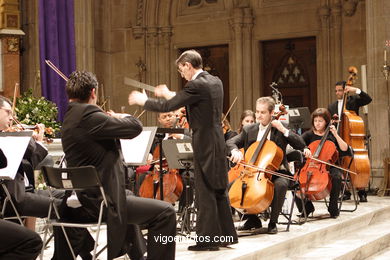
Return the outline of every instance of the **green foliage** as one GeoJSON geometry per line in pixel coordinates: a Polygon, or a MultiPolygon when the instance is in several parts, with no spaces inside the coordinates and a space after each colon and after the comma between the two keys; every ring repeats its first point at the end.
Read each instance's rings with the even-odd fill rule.
{"type": "Polygon", "coordinates": [[[45,136],[50,137],[54,137],[56,132],[59,132],[60,128],[60,124],[57,120],[58,110],[56,105],[52,102],[48,100],[43,97],[38,98],[33,96],[31,87],[17,99],[15,110],[18,120],[23,124],[30,125],[34,125],[40,123],[44,124],[46,128],[45,136]]]}

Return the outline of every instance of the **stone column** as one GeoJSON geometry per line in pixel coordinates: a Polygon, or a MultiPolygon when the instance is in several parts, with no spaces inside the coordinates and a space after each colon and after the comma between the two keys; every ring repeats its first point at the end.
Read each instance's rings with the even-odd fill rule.
{"type": "Polygon", "coordinates": [[[332,68],[330,82],[331,84],[325,87],[329,88],[331,93],[333,94],[333,87],[335,82],[342,80],[343,71],[342,60],[342,10],[340,0],[333,0],[331,8],[331,37],[332,47],[331,52],[332,62],[331,60],[332,68]]]}
{"type": "Polygon", "coordinates": [[[390,77],[387,82],[381,70],[384,63],[384,50],[387,49],[387,54],[388,64],[390,64],[389,56],[390,52],[390,47],[386,45],[386,41],[390,41],[390,1],[386,0],[379,0],[375,1],[366,1],[367,47],[367,87],[370,91],[373,101],[369,106],[368,124],[371,135],[371,161],[372,175],[371,188],[381,187],[383,175],[383,159],[390,156],[390,150],[389,109],[389,105],[390,99],[388,91],[390,91],[390,77]]]}
{"type": "Polygon", "coordinates": [[[331,93],[329,90],[331,76],[331,72],[330,43],[330,32],[329,28],[330,20],[329,22],[330,14],[330,9],[328,5],[324,4],[319,8],[318,12],[320,20],[321,32],[319,38],[319,43],[317,64],[318,68],[317,92],[318,102],[319,107],[327,106],[327,105],[331,99],[333,92],[331,93]]]}
{"type": "MultiPolygon", "coordinates": [[[[252,9],[248,8],[244,8],[243,27],[242,31],[243,39],[243,45],[242,43],[243,51],[243,82],[244,94],[243,103],[252,107],[253,101],[258,98],[253,96],[253,92],[254,94],[253,88],[260,88],[260,83],[253,84],[253,60],[252,62],[253,56],[253,52],[252,43],[253,45],[252,32],[254,21],[253,23],[254,18],[252,14],[252,9]]],[[[240,110],[239,113],[242,113],[243,110],[240,110]]]]}
{"type": "Polygon", "coordinates": [[[95,50],[93,14],[94,6],[94,0],[84,0],[82,1],[74,1],[75,33],[76,57],[76,68],[79,70],[84,70],[88,71],[95,72],[95,56],[94,54],[95,50]]]}

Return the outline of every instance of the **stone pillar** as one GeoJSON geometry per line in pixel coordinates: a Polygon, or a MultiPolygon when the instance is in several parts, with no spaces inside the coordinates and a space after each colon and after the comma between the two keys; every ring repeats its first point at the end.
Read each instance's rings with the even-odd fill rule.
{"type": "MultiPolygon", "coordinates": [[[[0,39],[1,43],[0,78],[0,94],[11,98],[14,94],[15,83],[20,84],[20,37],[25,34],[20,29],[20,23],[19,0],[4,0],[0,2],[0,39]]],[[[19,90],[17,94],[18,95],[20,94],[19,90]]]]}
{"type": "Polygon", "coordinates": [[[332,68],[330,82],[331,84],[325,87],[329,88],[331,93],[333,94],[333,87],[335,82],[342,80],[343,71],[342,60],[342,10],[340,0],[333,0],[331,8],[331,40],[332,46],[331,52],[332,62],[331,60],[332,68]]]}
{"type": "Polygon", "coordinates": [[[381,187],[383,175],[383,159],[390,156],[390,135],[389,108],[390,97],[388,91],[390,91],[390,78],[387,82],[381,70],[384,63],[384,50],[387,49],[387,54],[388,64],[390,64],[389,56],[390,52],[390,47],[386,45],[386,41],[390,41],[390,1],[386,0],[379,0],[375,1],[366,1],[367,49],[367,87],[372,97],[373,101],[369,106],[368,125],[371,135],[371,161],[372,175],[371,188],[381,187]]]}
{"type": "MultiPolygon", "coordinates": [[[[248,8],[244,8],[243,26],[242,31],[243,41],[242,45],[243,49],[243,81],[244,95],[243,102],[246,106],[250,105],[252,108],[253,101],[258,98],[253,96],[254,93],[253,88],[260,88],[260,83],[253,84],[253,60],[252,62],[253,56],[253,50],[252,46],[253,42],[252,35],[252,31],[254,23],[253,22],[254,18],[252,14],[252,9],[248,8]]],[[[239,113],[242,113],[243,110],[240,110],[239,113]]]]}
{"type": "Polygon", "coordinates": [[[326,107],[329,102],[332,98],[333,92],[331,93],[329,89],[331,76],[331,69],[330,46],[330,10],[329,6],[324,3],[319,9],[318,13],[320,20],[321,28],[321,32],[318,40],[319,44],[317,59],[318,72],[317,87],[318,107],[326,107]]]}
{"type": "Polygon", "coordinates": [[[95,72],[95,58],[94,29],[93,15],[94,9],[94,0],[84,0],[82,1],[74,1],[75,33],[76,59],[76,66],[77,70],[84,70],[88,71],[95,72]]]}

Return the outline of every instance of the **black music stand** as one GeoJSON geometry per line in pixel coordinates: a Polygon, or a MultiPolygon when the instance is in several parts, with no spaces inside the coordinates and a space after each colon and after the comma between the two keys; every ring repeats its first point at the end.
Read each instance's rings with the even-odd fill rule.
{"type": "MultiPolygon", "coordinates": [[[[160,174],[159,178],[160,198],[162,200],[164,200],[163,183],[163,176],[164,172],[163,167],[163,155],[162,151],[165,151],[164,148],[162,144],[166,134],[184,134],[184,128],[157,128],[157,131],[155,136],[157,139],[157,145],[158,145],[160,149],[159,158],[159,164],[160,174]]],[[[165,156],[167,154],[164,152],[165,156]]],[[[173,169],[175,168],[170,167],[173,169]]]]}
{"type": "Polygon", "coordinates": [[[291,108],[288,110],[290,122],[289,123],[290,128],[294,129],[295,130],[300,134],[302,133],[298,132],[304,129],[310,129],[311,127],[311,119],[310,112],[308,107],[298,107],[296,108],[291,108]]]}
{"type": "Polygon", "coordinates": [[[169,167],[175,169],[184,169],[183,175],[186,180],[185,191],[185,205],[179,217],[180,230],[180,234],[184,235],[189,234],[194,230],[195,217],[196,213],[196,209],[190,205],[189,197],[190,185],[191,184],[190,177],[190,169],[193,169],[193,151],[191,141],[191,139],[186,139],[176,140],[170,139],[172,140],[164,140],[162,144],[169,167]]]}

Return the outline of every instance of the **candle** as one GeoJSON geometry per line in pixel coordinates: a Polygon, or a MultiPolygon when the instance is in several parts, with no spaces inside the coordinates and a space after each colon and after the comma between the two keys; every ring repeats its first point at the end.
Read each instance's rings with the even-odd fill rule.
{"type": "Polygon", "coordinates": [[[386,65],[387,63],[387,52],[385,48],[384,53],[384,61],[386,65]]]}

